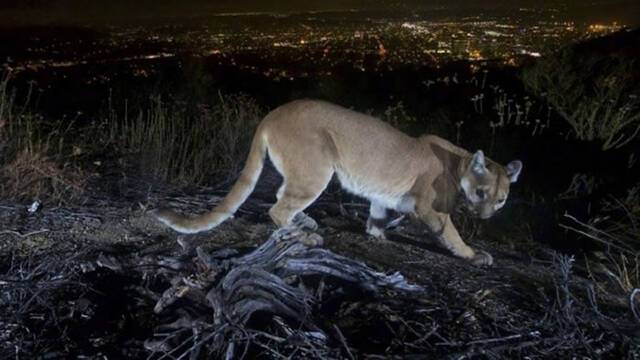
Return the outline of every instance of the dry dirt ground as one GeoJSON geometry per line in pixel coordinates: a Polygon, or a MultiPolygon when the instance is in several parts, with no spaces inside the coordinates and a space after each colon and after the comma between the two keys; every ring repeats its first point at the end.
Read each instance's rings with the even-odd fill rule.
{"type": "MultiPolygon", "coordinates": [[[[311,332],[296,333],[308,328],[284,315],[258,311],[243,326],[242,335],[221,341],[238,344],[214,351],[204,339],[196,350],[196,320],[206,323],[214,311],[183,299],[154,310],[164,291],[175,283],[162,269],[171,261],[191,264],[198,256],[194,249],[204,249],[209,253],[229,248],[244,254],[265,243],[275,229],[266,213],[274,197],[269,187],[259,188],[234,218],[211,231],[183,238],[152,219],[147,210],[162,204],[192,213],[208,210],[226,194],[224,189],[201,189],[189,194],[140,188],[116,199],[93,199],[83,206],[44,206],[33,214],[27,211],[28,204],[0,202],[0,284],[3,293],[0,302],[0,358],[64,358],[68,357],[109,358],[195,358],[206,356],[244,358],[522,358],[639,358],[638,336],[640,331],[627,303],[599,297],[571,258],[554,252],[527,239],[527,228],[509,221],[510,212],[498,215],[504,218],[482,224],[459,215],[456,220],[472,247],[492,253],[495,263],[492,267],[475,267],[446,253],[423,228],[405,219],[388,232],[388,241],[379,242],[364,234],[364,224],[368,210],[367,203],[336,191],[329,191],[307,210],[317,221],[325,250],[363,263],[374,270],[388,274],[399,271],[410,283],[422,286],[423,292],[406,294],[391,290],[367,291],[352,283],[325,277],[300,278],[296,285],[315,295],[311,304],[310,323],[327,338],[319,342],[310,341],[311,332]],[[188,336],[177,334],[160,326],[181,319],[190,321],[188,336]],[[162,347],[149,340],[169,334],[176,335],[162,347]]],[[[206,324],[198,328],[203,334],[216,325],[206,324]]],[[[203,266],[189,266],[190,272],[199,272],[203,266]]],[[[213,279],[206,286],[215,286],[213,279]]]]}

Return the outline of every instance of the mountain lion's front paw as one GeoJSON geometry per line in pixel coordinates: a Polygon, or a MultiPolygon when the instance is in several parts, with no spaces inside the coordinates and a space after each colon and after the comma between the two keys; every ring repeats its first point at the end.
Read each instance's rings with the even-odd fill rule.
{"type": "Polygon", "coordinates": [[[369,235],[373,237],[376,241],[384,242],[388,240],[387,239],[384,233],[384,231],[377,227],[368,227],[366,231],[369,235]]]}
{"type": "Polygon", "coordinates": [[[367,221],[366,226],[366,233],[373,237],[376,241],[387,241],[386,237],[384,233],[384,226],[385,220],[374,219],[370,217],[367,221]]]}
{"type": "Polygon", "coordinates": [[[484,251],[478,251],[473,258],[470,259],[470,261],[473,265],[478,266],[490,266],[493,264],[493,260],[492,256],[488,253],[484,251]]]}

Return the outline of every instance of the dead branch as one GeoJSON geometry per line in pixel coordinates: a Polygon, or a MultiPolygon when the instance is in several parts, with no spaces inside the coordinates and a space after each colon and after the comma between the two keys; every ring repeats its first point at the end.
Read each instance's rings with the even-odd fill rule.
{"type": "Polygon", "coordinates": [[[640,288],[636,288],[631,292],[629,302],[630,300],[630,306],[635,318],[639,323],[640,321],[640,315],[638,310],[638,306],[636,304],[636,295],[640,293],[640,288]]]}
{"type": "MultiPolygon", "coordinates": [[[[204,267],[185,266],[177,271],[188,269],[204,269],[203,273],[181,275],[181,280],[175,281],[173,286],[166,290],[154,308],[155,313],[163,313],[180,299],[186,298],[191,294],[191,301],[199,302],[206,301],[212,310],[213,318],[200,336],[212,340],[208,352],[222,356],[232,356],[240,344],[253,344],[270,352],[272,356],[280,357],[281,352],[257,341],[255,337],[246,335],[252,329],[245,327],[256,313],[270,314],[285,332],[290,333],[287,339],[292,339],[293,331],[288,329],[290,323],[304,331],[295,331],[297,341],[307,345],[295,351],[324,353],[328,350],[319,350],[318,346],[327,347],[325,343],[318,344],[318,339],[327,337],[313,319],[312,306],[318,302],[317,290],[294,285],[301,284],[303,279],[310,276],[321,276],[327,281],[331,279],[348,283],[370,293],[376,293],[386,289],[409,293],[420,293],[424,291],[420,286],[409,284],[400,273],[386,274],[374,271],[363,263],[335,254],[328,250],[310,247],[306,244],[318,242],[319,235],[297,231],[289,232],[275,231],[266,242],[252,252],[242,255],[231,249],[221,249],[209,254],[201,248],[196,249],[196,261],[201,261],[204,267]],[[192,294],[206,290],[204,299],[192,294]],[[216,331],[215,335],[209,336],[211,331],[216,331]]],[[[165,355],[181,358],[194,351],[201,351],[200,346],[193,346],[179,354],[175,350],[184,346],[184,342],[175,344],[165,355]]],[[[354,358],[342,333],[333,329],[350,358],[354,358]]]]}
{"type": "Polygon", "coordinates": [[[38,230],[25,233],[24,234],[17,231],[10,230],[6,230],[0,231],[0,235],[5,234],[13,235],[23,239],[31,236],[43,233],[49,232],[49,230],[47,229],[40,229],[42,230],[38,230]]]}

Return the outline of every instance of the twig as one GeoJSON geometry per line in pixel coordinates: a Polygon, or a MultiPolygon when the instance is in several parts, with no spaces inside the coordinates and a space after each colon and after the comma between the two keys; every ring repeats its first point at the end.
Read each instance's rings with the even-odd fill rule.
{"type": "Polygon", "coordinates": [[[467,346],[479,344],[483,344],[499,342],[505,341],[522,338],[523,336],[527,336],[536,337],[540,336],[540,332],[538,331],[533,331],[527,334],[515,334],[504,337],[498,338],[494,338],[482,339],[471,341],[466,343],[467,346]]]}
{"type": "Polygon", "coordinates": [[[16,236],[23,239],[33,235],[48,232],[50,231],[47,229],[42,229],[23,234],[17,231],[10,230],[6,230],[0,231],[0,235],[4,234],[8,234],[16,236]]]}
{"type": "Polygon", "coordinates": [[[334,324],[333,327],[336,332],[341,343],[343,347],[346,351],[350,359],[355,359],[354,355],[351,352],[345,338],[343,334],[337,325],[334,324]]]}
{"type": "Polygon", "coordinates": [[[623,202],[618,199],[614,197],[613,196],[613,200],[626,212],[627,217],[630,221],[633,228],[633,232],[636,233],[638,232],[638,229],[635,217],[632,213],[623,202]]]}
{"type": "Polygon", "coordinates": [[[255,341],[254,344],[266,350],[272,355],[278,358],[285,359],[287,359],[288,358],[279,352],[273,349],[267,345],[262,343],[258,341],[255,341]]]}
{"type": "Polygon", "coordinates": [[[612,237],[610,234],[593,226],[583,222],[579,220],[573,216],[567,213],[566,212],[563,216],[586,228],[607,237],[612,237]]]}
{"type": "MultiPolygon", "coordinates": [[[[624,253],[634,253],[627,249],[626,249],[609,241],[607,241],[587,232],[567,225],[560,223],[559,226],[567,230],[570,230],[576,232],[608,246],[616,249],[624,253]]],[[[595,230],[601,232],[600,230],[596,229],[585,224],[580,222],[576,219],[565,213],[565,216],[575,221],[579,224],[589,229],[595,230]]]]}
{"type": "Polygon", "coordinates": [[[636,318],[637,321],[640,322],[640,314],[639,314],[637,309],[636,308],[636,303],[635,299],[636,295],[640,293],[640,288],[636,288],[631,292],[630,299],[630,306],[635,318],[636,318]]]}

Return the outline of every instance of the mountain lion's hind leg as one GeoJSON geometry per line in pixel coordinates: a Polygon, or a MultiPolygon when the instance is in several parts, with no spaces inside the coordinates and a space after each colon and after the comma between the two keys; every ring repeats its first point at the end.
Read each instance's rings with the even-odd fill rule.
{"type": "Polygon", "coordinates": [[[305,176],[294,176],[293,174],[285,178],[282,190],[278,192],[279,194],[277,202],[269,211],[269,215],[278,227],[284,238],[289,237],[288,233],[293,232],[297,233],[302,229],[315,230],[317,227],[317,223],[307,215],[301,212],[306,208],[319,196],[326,187],[332,175],[331,171],[327,171],[319,176],[317,174],[305,176]]]}
{"type": "MultiPolygon", "coordinates": [[[[291,225],[297,228],[302,229],[313,231],[317,230],[318,226],[316,221],[312,218],[303,212],[301,211],[295,215],[291,221],[291,225]]],[[[281,199],[284,193],[287,183],[283,182],[278,191],[276,195],[277,200],[281,199]]]]}
{"type": "MultiPolygon", "coordinates": [[[[310,216],[301,211],[295,215],[291,221],[291,225],[299,229],[304,229],[314,231],[318,229],[318,223],[310,216]]],[[[284,193],[284,189],[287,187],[284,181],[276,194],[276,199],[280,200],[280,199],[284,193]]]]}
{"type": "Polygon", "coordinates": [[[269,211],[270,216],[278,228],[274,234],[279,241],[294,238],[307,246],[313,247],[322,245],[322,238],[315,233],[310,234],[303,231],[308,230],[314,231],[317,227],[317,223],[302,211],[313,202],[320,194],[324,188],[308,189],[304,191],[298,190],[293,190],[289,183],[276,203],[269,211]]]}
{"type": "Polygon", "coordinates": [[[374,201],[372,201],[370,205],[369,216],[366,225],[366,232],[373,237],[378,240],[387,240],[384,234],[384,230],[387,224],[387,209],[383,206],[379,204],[374,201]]]}

